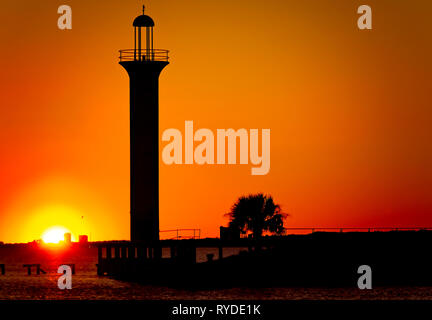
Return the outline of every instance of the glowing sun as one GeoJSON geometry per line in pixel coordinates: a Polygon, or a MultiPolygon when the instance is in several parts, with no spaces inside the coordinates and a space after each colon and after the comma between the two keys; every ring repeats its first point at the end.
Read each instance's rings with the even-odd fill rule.
{"type": "Polygon", "coordinates": [[[67,229],[61,226],[54,226],[44,231],[42,235],[42,239],[44,243],[58,243],[63,240],[64,240],[64,235],[65,233],[69,233],[71,232],[67,229]]]}

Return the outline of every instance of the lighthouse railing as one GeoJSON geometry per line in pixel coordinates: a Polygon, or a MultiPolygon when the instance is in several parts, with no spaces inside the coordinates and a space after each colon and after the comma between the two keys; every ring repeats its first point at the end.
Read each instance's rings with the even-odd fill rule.
{"type": "Polygon", "coordinates": [[[169,57],[168,56],[169,51],[164,49],[126,49],[122,50],[119,50],[120,56],[119,55],[120,62],[127,61],[144,61],[142,62],[151,61],[168,61],[169,57]]]}

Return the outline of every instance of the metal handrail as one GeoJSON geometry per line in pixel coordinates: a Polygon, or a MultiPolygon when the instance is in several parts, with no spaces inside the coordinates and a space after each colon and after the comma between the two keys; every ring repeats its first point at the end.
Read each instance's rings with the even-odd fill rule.
{"type": "Polygon", "coordinates": [[[140,61],[144,62],[153,61],[168,61],[169,57],[168,56],[169,51],[164,49],[122,49],[124,50],[119,50],[120,56],[119,55],[120,62],[127,61],[140,61]]]}
{"type": "Polygon", "coordinates": [[[175,240],[184,239],[200,239],[201,233],[201,229],[174,229],[170,230],[161,230],[158,232],[163,233],[173,233],[177,234],[173,237],[166,239],[168,240],[172,240],[177,239],[175,240]],[[193,231],[193,235],[186,236],[179,234],[183,231],[193,231]]]}

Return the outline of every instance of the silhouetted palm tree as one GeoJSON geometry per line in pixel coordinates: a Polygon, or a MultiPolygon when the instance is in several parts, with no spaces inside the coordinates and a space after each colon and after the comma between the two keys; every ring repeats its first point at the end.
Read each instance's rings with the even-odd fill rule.
{"type": "Polygon", "coordinates": [[[283,219],[287,216],[282,213],[279,205],[275,204],[272,197],[259,193],[240,197],[232,207],[230,212],[225,215],[230,217],[229,227],[239,231],[244,234],[251,230],[254,239],[261,237],[264,231],[268,231],[275,234],[281,234],[284,232],[283,219]]]}

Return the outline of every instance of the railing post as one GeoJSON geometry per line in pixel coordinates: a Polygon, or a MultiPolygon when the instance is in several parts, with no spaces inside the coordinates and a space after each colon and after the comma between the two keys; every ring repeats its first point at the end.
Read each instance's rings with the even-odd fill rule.
{"type": "Polygon", "coordinates": [[[101,263],[102,259],[102,247],[100,246],[98,246],[98,263],[101,263]]]}
{"type": "Polygon", "coordinates": [[[153,248],[154,247],[150,246],[148,248],[148,257],[151,261],[153,258],[153,248]]]}
{"type": "Polygon", "coordinates": [[[111,259],[112,253],[111,246],[106,246],[106,259],[109,260],[111,259]]]}
{"type": "Polygon", "coordinates": [[[119,50],[119,56],[120,62],[131,61],[169,61],[169,55],[168,57],[169,52],[168,50],[160,49],[145,49],[147,48],[141,49],[136,47],[133,49],[129,49],[119,50]]]}

